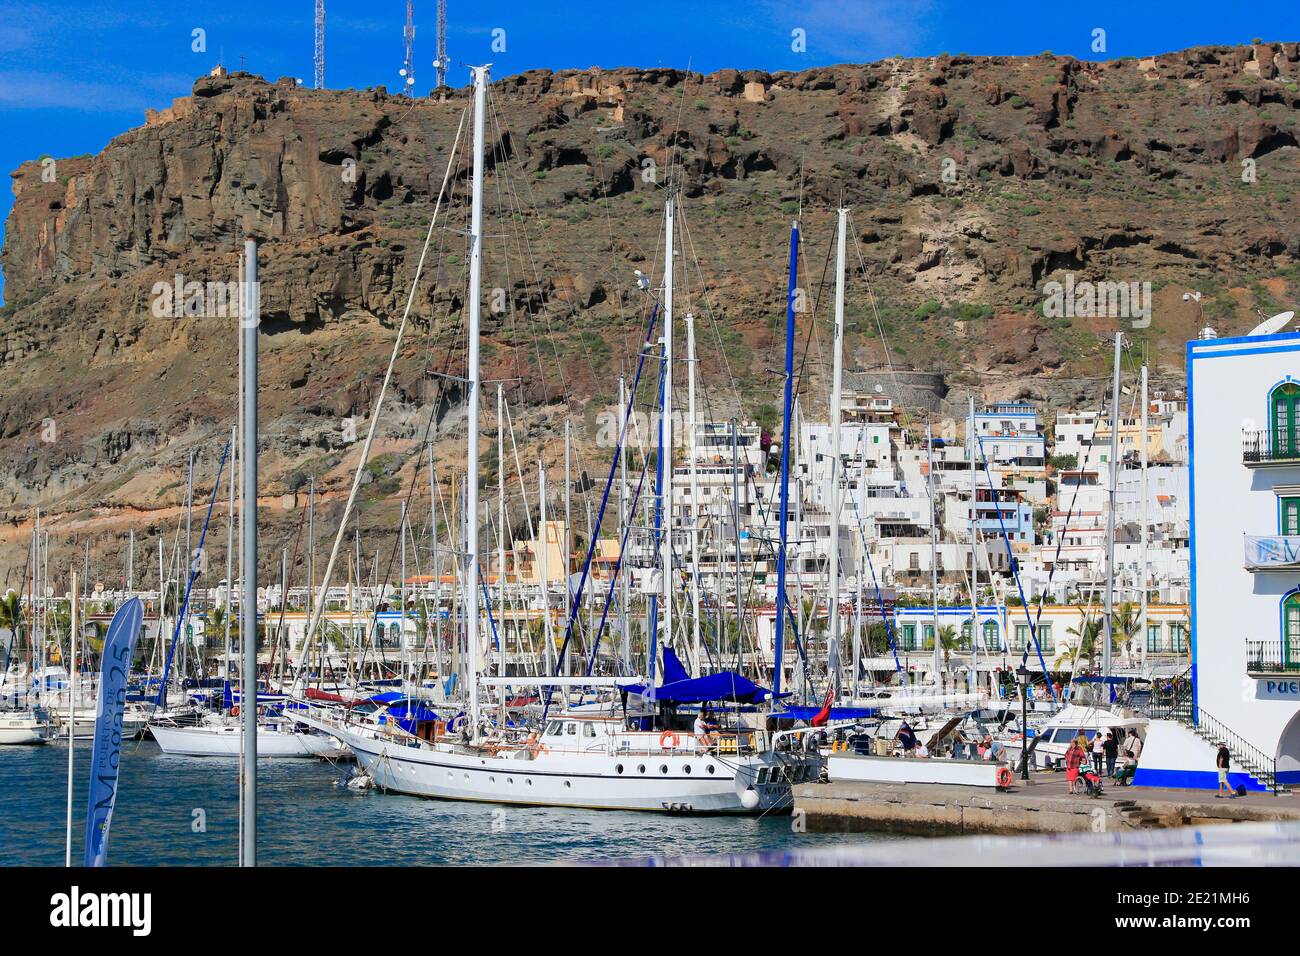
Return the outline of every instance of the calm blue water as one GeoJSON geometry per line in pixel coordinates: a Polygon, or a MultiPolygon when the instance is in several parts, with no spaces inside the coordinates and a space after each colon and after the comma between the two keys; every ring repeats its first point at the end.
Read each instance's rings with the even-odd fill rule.
{"type": "MultiPolygon", "coordinates": [[[[343,865],[532,864],[633,858],[660,855],[759,852],[885,839],[869,835],[792,833],[790,818],[670,817],[652,814],[507,807],[429,800],[375,792],[354,793],[340,784],[351,768],[306,760],[264,760],[259,763],[259,865],[343,865]]],[[[152,741],[124,748],[121,782],[111,831],[110,862],[116,865],[234,865],[237,861],[238,795],[236,762],[231,759],[166,756],[152,741]],[[204,811],[207,832],[193,832],[194,810],[204,811]]],[[[65,844],[67,748],[62,742],[41,747],[0,747],[0,865],[63,865],[65,844]]],[[[74,804],[74,863],[82,854],[90,741],[77,744],[77,794],[74,804]]]]}

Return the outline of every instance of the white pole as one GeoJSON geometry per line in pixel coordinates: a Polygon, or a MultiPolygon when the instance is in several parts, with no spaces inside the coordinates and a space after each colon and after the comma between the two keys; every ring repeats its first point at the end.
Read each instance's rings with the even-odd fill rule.
{"type": "Polygon", "coordinates": [[[231,619],[233,612],[233,591],[234,585],[233,572],[235,511],[236,457],[237,426],[232,426],[231,435],[231,466],[228,491],[228,520],[227,525],[226,586],[225,601],[223,677],[228,683],[231,675],[231,619]]]}
{"type": "Polygon", "coordinates": [[[672,436],[673,286],[674,243],[674,199],[670,196],[666,201],[665,236],[663,355],[664,363],[663,397],[660,426],[663,461],[661,465],[663,484],[660,490],[662,496],[661,557],[663,606],[662,647],[671,646],[673,636],[672,617],[672,531],[673,523],[672,436]]]}
{"type": "Polygon", "coordinates": [[[696,351],[693,314],[689,312],[685,316],[687,332],[688,362],[688,424],[690,496],[691,506],[688,518],[690,522],[691,557],[692,647],[696,676],[702,675],[699,584],[700,580],[698,537],[698,527],[700,511],[699,490],[697,477],[696,418],[695,386],[696,380],[696,351]]]}
{"type": "Polygon", "coordinates": [[[1141,559],[1139,583],[1141,591],[1141,607],[1139,619],[1138,638],[1144,664],[1146,653],[1146,639],[1148,604],[1148,543],[1149,539],[1148,520],[1148,452],[1148,366],[1144,363],[1141,368],[1141,463],[1141,559]]]}
{"type": "Polygon", "coordinates": [[[241,866],[256,866],[257,652],[257,540],[258,332],[260,318],[257,242],[250,239],[245,241],[245,312],[241,337],[244,346],[241,373],[243,414],[241,496],[241,558],[242,572],[241,625],[242,679],[241,684],[243,771],[242,777],[241,866]]]}
{"type": "MultiPolygon", "coordinates": [[[[977,692],[979,688],[978,663],[979,659],[978,572],[976,555],[977,547],[976,505],[977,491],[977,479],[976,444],[974,440],[975,410],[974,398],[972,393],[968,398],[969,412],[968,427],[970,463],[970,502],[969,531],[971,547],[971,575],[970,579],[971,611],[971,635],[972,657],[970,676],[968,682],[968,691],[977,692]]],[[[995,490],[991,489],[994,507],[1000,511],[1000,504],[995,490]]]]}
{"type": "Polygon", "coordinates": [[[1116,493],[1119,470],[1118,449],[1119,445],[1118,434],[1120,419],[1120,369],[1123,335],[1117,331],[1115,338],[1115,347],[1112,388],[1111,433],[1109,469],[1110,473],[1106,529],[1106,568],[1104,645],[1103,650],[1103,677],[1110,677],[1112,666],[1114,571],[1113,567],[1116,493]]]}
{"type": "MultiPolygon", "coordinates": [[[[846,286],[846,243],[848,208],[839,208],[838,213],[836,261],[833,366],[833,372],[830,417],[831,439],[830,484],[830,543],[828,557],[828,573],[830,585],[827,658],[828,670],[839,663],[840,619],[840,571],[839,554],[840,520],[840,494],[839,489],[842,465],[841,438],[844,319],[846,286]]],[[[843,676],[838,673],[828,673],[837,697],[843,676]]]]}
{"type": "MultiPolygon", "coordinates": [[[[564,469],[565,484],[564,491],[564,523],[562,549],[562,560],[566,621],[565,628],[567,633],[569,629],[568,621],[575,617],[574,596],[570,587],[572,568],[571,492],[572,488],[571,467],[571,420],[566,417],[564,435],[565,462],[564,469]]],[[[569,674],[573,674],[572,655],[568,654],[563,662],[564,668],[569,674]]]]}
{"type": "Polygon", "coordinates": [[[554,647],[551,625],[549,590],[549,569],[548,565],[549,537],[546,503],[546,482],[544,466],[539,459],[538,466],[539,498],[539,520],[540,542],[538,543],[541,605],[543,617],[543,663],[548,676],[551,671],[551,657],[554,647]]]}
{"type": "Polygon", "coordinates": [[[620,598],[622,645],[622,659],[625,669],[630,670],[631,653],[630,648],[629,568],[627,555],[622,549],[624,540],[629,538],[627,528],[632,519],[627,510],[627,453],[625,440],[627,433],[627,387],[625,377],[620,376],[619,382],[620,486],[620,598]]]}
{"type": "Polygon", "coordinates": [[[473,169],[470,234],[471,254],[469,282],[467,393],[468,414],[467,433],[467,475],[465,508],[466,534],[463,546],[465,554],[464,601],[468,650],[468,685],[469,713],[472,737],[477,740],[479,733],[478,679],[479,631],[479,461],[480,345],[481,277],[483,245],[482,209],[483,199],[485,107],[488,66],[474,68],[473,169]]]}
{"type": "Polygon", "coordinates": [[[943,653],[940,644],[940,627],[938,611],[937,532],[936,522],[937,517],[932,450],[933,446],[931,424],[927,415],[926,436],[927,462],[930,515],[931,564],[933,632],[933,670],[936,684],[946,684],[946,676],[942,672],[943,653]]]}
{"type": "Polygon", "coordinates": [[[68,759],[65,864],[68,868],[72,866],[73,808],[76,707],[78,688],[77,643],[77,633],[79,628],[78,603],[78,581],[77,574],[74,570],[71,574],[70,644],[70,693],[68,709],[68,759]]]}
{"type": "MultiPolygon", "coordinates": [[[[496,614],[499,646],[497,676],[505,676],[506,664],[506,628],[505,619],[506,597],[506,534],[504,432],[504,407],[503,386],[498,382],[497,396],[498,452],[497,456],[498,476],[498,606],[496,614]]],[[[505,697],[504,693],[501,698],[504,705],[505,697]]]]}

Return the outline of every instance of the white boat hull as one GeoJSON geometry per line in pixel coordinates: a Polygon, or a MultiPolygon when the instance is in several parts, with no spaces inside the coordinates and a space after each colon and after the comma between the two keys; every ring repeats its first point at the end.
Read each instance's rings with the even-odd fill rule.
{"type": "MultiPolygon", "coordinates": [[[[239,756],[241,752],[241,729],[238,724],[218,726],[172,727],[153,723],[149,728],[164,753],[189,756],[239,756]]],[[[346,757],[349,753],[338,741],[321,735],[298,733],[283,729],[261,725],[257,731],[257,757],[304,758],[327,757],[337,758],[346,757]]]]}
{"type": "Polygon", "coordinates": [[[30,712],[13,714],[0,714],[0,745],[38,745],[48,743],[56,731],[52,722],[35,717],[30,712]]]}
{"type": "Polygon", "coordinates": [[[721,814],[787,812],[792,806],[791,780],[809,779],[809,762],[804,755],[764,753],[740,756],[693,753],[549,753],[525,760],[519,750],[497,756],[449,746],[407,746],[393,739],[332,727],[328,728],[352,749],[360,765],[381,789],[434,798],[521,805],[574,807],[592,809],[721,814]],[[751,787],[754,794],[747,800],[741,796],[751,787]]]}

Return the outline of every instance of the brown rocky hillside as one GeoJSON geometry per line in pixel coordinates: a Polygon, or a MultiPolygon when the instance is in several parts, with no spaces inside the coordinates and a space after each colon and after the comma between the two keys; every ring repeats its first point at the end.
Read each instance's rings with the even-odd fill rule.
{"type": "MultiPolygon", "coordinates": [[[[1230,334],[1300,300],[1300,50],[1295,42],[1187,50],[1140,60],[1088,63],[1046,54],[1031,58],[944,56],[774,74],[631,69],[525,73],[494,84],[486,285],[504,289],[504,310],[484,312],[484,377],[506,381],[524,462],[557,457],[560,422],[574,418],[584,468],[603,478],[596,419],[635,360],[646,312],[632,270],[657,274],[665,170],[679,166],[686,225],[679,304],[696,312],[706,411],[770,418],[777,400],[789,222],[803,211],[805,281],[817,306],[803,394],[809,408],[824,403],[830,291],[820,291],[838,202],[852,207],[855,228],[848,345],[851,367],[876,368],[887,360],[861,271],[870,280],[891,357],[899,366],[942,371],[955,396],[1098,402],[1115,320],[1044,318],[1041,286],[1072,271],[1080,278],[1154,283],[1153,323],[1132,337],[1167,383],[1181,380],[1183,347],[1202,321],[1182,292],[1201,290],[1206,321],[1230,334]]],[[[268,570],[292,541],[304,476],[316,475],[324,507],[316,526],[325,538],[356,458],[341,422],[367,416],[392,344],[467,93],[413,101],[376,91],[316,91],[235,73],[199,79],[189,96],[118,137],[97,157],[58,160],[54,183],[31,161],[12,173],[16,201],[5,232],[0,389],[0,506],[6,514],[0,561],[18,581],[33,508],[51,511],[55,564],[63,569],[91,536],[95,577],[116,584],[126,528],[137,529],[137,568],[151,567],[160,533],[172,540],[189,449],[201,448],[201,504],[234,411],[235,321],[223,318],[154,316],[155,283],[234,281],[242,237],[262,239],[262,411],[268,570]]],[[[467,176],[457,169],[446,228],[437,232],[360,518],[372,554],[393,514],[435,395],[441,395],[442,476],[459,468],[455,379],[462,370],[467,176]]],[[[493,384],[483,425],[495,435],[493,384]]],[[[213,527],[224,548],[224,506],[213,527]]]]}

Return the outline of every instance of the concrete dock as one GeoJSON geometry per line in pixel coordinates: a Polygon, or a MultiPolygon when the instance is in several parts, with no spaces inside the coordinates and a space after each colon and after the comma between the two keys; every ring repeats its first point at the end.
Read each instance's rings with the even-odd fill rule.
{"type": "Polygon", "coordinates": [[[1064,774],[1035,774],[1028,785],[1017,779],[1008,791],[945,784],[811,783],[795,786],[795,812],[810,832],[891,832],[921,835],[1104,832],[1238,822],[1300,821],[1300,796],[1293,792],[1279,795],[1253,793],[1234,799],[1215,799],[1212,791],[1133,787],[1108,787],[1100,797],[1068,794],[1064,774]]]}

